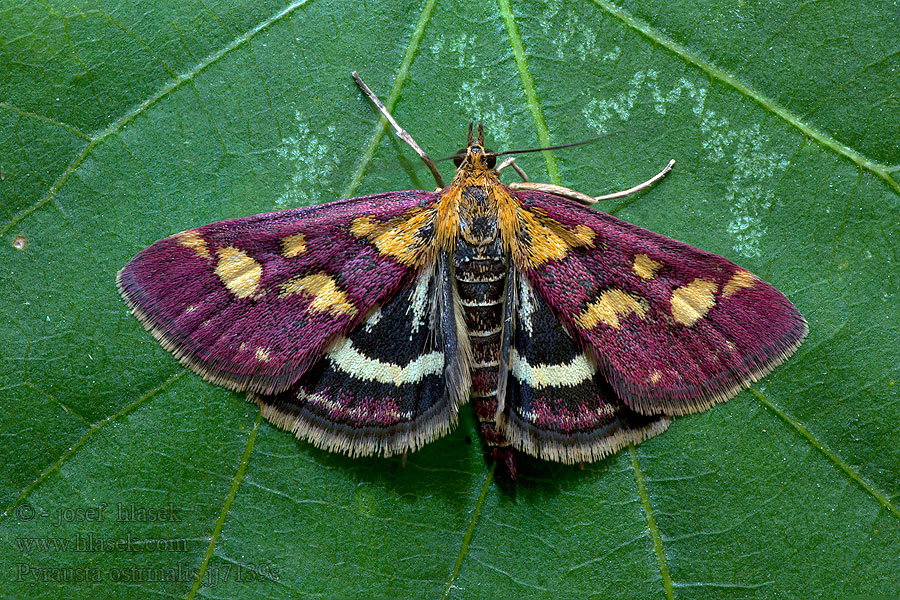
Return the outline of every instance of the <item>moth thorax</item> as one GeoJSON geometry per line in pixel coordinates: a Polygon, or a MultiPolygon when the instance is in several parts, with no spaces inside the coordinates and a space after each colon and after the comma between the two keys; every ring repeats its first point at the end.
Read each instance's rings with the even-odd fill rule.
{"type": "Polygon", "coordinates": [[[497,202],[485,188],[476,186],[470,186],[463,189],[459,204],[459,220],[461,237],[472,245],[483,246],[490,244],[496,240],[499,233],[497,207],[497,202]]]}

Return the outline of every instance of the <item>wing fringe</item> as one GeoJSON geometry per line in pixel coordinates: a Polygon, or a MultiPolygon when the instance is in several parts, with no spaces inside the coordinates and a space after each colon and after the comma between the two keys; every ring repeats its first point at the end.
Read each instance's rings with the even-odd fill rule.
{"type": "Polygon", "coordinates": [[[396,425],[387,431],[383,428],[369,427],[354,428],[324,420],[320,423],[276,404],[266,397],[250,392],[246,397],[259,406],[263,416],[277,427],[291,432],[298,438],[309,442],[318,448],[352,457],[379,455],[387,457],[417,450],[426,444],[446,435],[454,428],[458,420],[457,406],[447,403],[440,405],[433,415],[428,416],[424,421],[420,418],[415,421],[406,422],[396,425]]]}
{"type": "Polygon", "coordinates": [[[257,374],[250,374],[237,376],[215,368],[214,364],[196,358],[177,337],[160,325],[150,313],[141,308],[131,289],[123,281],[122,276],[124,268],[117,273],[116,282],[120,294],[134,316],[141,324],[160,344],[163,348],[173,354],[180,364],[188,368],[205,380],[237,392],[254,392],[264,394],[273,394],[285,391],[321,356],[321,352],[313,352],[313,359],[296,367],[291,373],[292,377],[274,377],[257,374]]]}
{"type": "MultiPolygon", "coordinates": [[[[759,363],[754,357],[754,364],[749,371],[723,389],[710,391],[698,396],[683,395],[671,398],[649,397],[637,389],[631,389],[618,383],[614,377],[608,378],[620,398],[634,411],[647,416],[663,413],[668,416],[682,416],[707,410],[715,405],[729,400],[748,387],[763,378],[780,365],[796,351],[805,339],[809,331],[808,323],[800,316],[797,330],[783,337],[775,346],[774,354],[759,363]]],[[[606,373],[601,366],[601,373],[606,373]]],[[[728,372],[733,375],[733,371],[728,372]]]]}
{"type": "Polygon", "coordinates": [[[638,444],[665,431],[671,422],[669,418],[662,416],[642,426],[635,427],[620,419],[598,431],[565,435],[543,430],[538,434],[533,427],[526,424],[515,414],[510,414],[506,421],[506,433],[512,444],[519,450],[542,459],[570,464],[594,462],[616,453],[630,444],[638,444]]]}

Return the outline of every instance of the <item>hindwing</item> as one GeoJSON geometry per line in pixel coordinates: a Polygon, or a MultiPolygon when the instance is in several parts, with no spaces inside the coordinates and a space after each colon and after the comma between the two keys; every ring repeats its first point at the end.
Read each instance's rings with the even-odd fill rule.
{"type": "Polygon", "coordinates": [[[267,419],[322,448],[351,455],[393,454],[415,449],[449,431],[456,422],[459,405],[467,401],[469,383],[466,362],[459,363],[466,342],[458,340],[453,307],[444,305],[444,293],[449,290],[450,282],[439,260],[438,266],[425,269],[411,285],[384,304],[372,307],[361,325],[349,334],[337,337],[321,358],[288,390],[272,395],[250,393],[249,398],[258,403],[267,419]]]}
{"type": "Polygon", "coordinates": [[[665,430],[670,421],[663,415],[644,415],[634,412],[619,399],[613,389],[598,371],[598,366],[591,352],[572,339],[526,279],[520,277],[518,282],[510,282],[515,286],[514,307],[515,320],[509,354],[509,374],[505,408],[502,417],[505,433],[516,448],[539,458],[570,463],[596,461],[631,443],[638,443],[665,430]]]}

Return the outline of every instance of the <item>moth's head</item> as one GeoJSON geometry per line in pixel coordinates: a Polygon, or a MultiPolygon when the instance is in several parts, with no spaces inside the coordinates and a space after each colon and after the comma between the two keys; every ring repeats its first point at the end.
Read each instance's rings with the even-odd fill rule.
{"type": "Polygon", "coordinates": [[[464,166],[469,169],[493,169],[496,164],[496,154],[491,150],[484,147],[484,133],[482,124],[478,122],[477,131],[477,139],[473,135],[473,124],[469,123],[468,134],[467,147],[459,150],[453,157],[453,161],[458,170],[464,166]]]}

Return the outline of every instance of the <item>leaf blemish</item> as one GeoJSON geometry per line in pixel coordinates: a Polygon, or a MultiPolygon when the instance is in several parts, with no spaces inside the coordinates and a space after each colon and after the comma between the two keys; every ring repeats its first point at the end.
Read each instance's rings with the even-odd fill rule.
{"type": "Polygon", "coordinates": [[[731,214],[731,219],[725,228],[732,235],[732,246],[737,253],[746,258],[761,256],[761,241],[767,230],[763,220],[774,200],[774,191],[769,183],[788,167],[788,162],[782,153],[771,151],[770,137],[762,133],[758,125],[736,130],[727,118],[719,116],[705,105],[708,89],[682,76],[671,89],[664,93],[658,81],[659,73],[653,69],[635,72],[626,90],[611,99],[595,98],[582,110],[588,125],[600,135],[608,133],[607,123],[614,115],[627,122],[640,92],[646,89],[652,98],[656,112],[665,116],[668,107],[684,98],[694,102],[692,110],[699,119],[699,128],[702,135],[701,146],[712,162],[726,161],[734,167],[726,188],[725,200],[731,214]]]}
{"type": "MultiPolygon", "coordinates": [[[[582,61],[586,61],[589,57],[598,55],[604,48],[604,44],[597,40],[600,34],[599,29],[582,25],[578,10],[569,6],[563,11],[562,3],[558,1],[545,3],[542,12],[542,17],[539,22],[547,40],[555,47],[558,59],[564,59],[574,52],[582,61]]],[[[601,59],[606,61],[608,56],[613,53],[609,53],[601,59]]],[[[617,47],[614,52],[618,51],[617,47]]]]}
{"type": "Polygon", "coordinates": [[[512,122],[506,117],[515,112],[502,106],[501,99],[491,91],[493,87],[490,82],[497,80],[497,74],[487,65],[492,64],[492,57],[480,55],[483,51],[483,47],[478,41],[477,37],[468,33],[463,33],[448,40],[441,34],[430,48],[432,54],[456,58],[449,67],[458,69],[460,77],[467,77],[459,83],[457,96],[453,101],[453,105],[473,120],[483,123],[494,148],[508,148],[511,141],[510,133],[513,129],[512,122]]]}
{"type": "Polygon", "coordinates": [[[26,238],[20,235],[16,236],[11,245],[17,250],[21,251],[25,249],[27,242],[26,238]]]}
{"type": "MultiPolygon", "coordinates": [[[[277,156],[293,164],[295,169],[290,181],[285,185],[285,189],[275,203],[277,209],[310,205],[318,202],[322,199],[316,191],[327,188],[335,166],[333,151],[316,135],[311,133],[309,125],[298,110],[294,116],[297,123],[295,135],[283,139],[280,147],[276,149],[277,156]]],[[[328,125],[327,130],[328,136],[332,138],[337,129],[334,125],[328,125]]]]}

